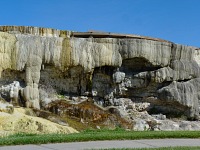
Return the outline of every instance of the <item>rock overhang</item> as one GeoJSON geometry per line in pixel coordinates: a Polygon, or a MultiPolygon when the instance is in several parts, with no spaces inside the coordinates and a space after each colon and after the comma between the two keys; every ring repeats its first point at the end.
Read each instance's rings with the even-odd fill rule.
{"type": "Polygon", "coordinates": [[[83,93],[96,91],[96,98],[102,97],[112,106],[115,98],[126,97],[145,100],[152,96],[157,98],[156,105],[162,106],[162,104],[167,103],[169,107],[177,107],[172,105],[178,103],[177,108],[183,106],[187,108],[185,114],[190,117],[198,116],[199,112],[199,97],[198,93],[199,89],[199,65],[200,59],[199,48],[177,44],[172,42],[160,39],[136,35],[108,33],[100,32],[81,32],[67,31],[48,28],[17,26],[0,26],[0,31],[9,34],[2,34],[1,46],[2,52],[2,56],[1,71],[8,69],[14,70],[25,71],[24,87],[15,91],[17,93],[21,90],[21,95],[26,103],[26,107],[35,107],[40,108],[39,101],[42,101],[40,89],[39,85],[43,84],[47,88],[44,90],[47,94],[49,84],[58,93],[61,91],[66,94],[85,95],[83,93]],[[119,81],[115,83],[110,72],[114,75],[118,72],[124,76],[119,78],[114,80],[119,81]],[[141,66],[139,71],[133,68],[135,64],[141,66]],[[56,74],[52,73],[51,68],[54,72],[56,68],[56,74]]]}

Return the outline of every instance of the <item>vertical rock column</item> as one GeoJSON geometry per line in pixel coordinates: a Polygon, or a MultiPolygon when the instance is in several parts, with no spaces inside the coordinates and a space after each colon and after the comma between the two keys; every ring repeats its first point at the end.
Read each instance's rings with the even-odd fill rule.
{"type": "Polygon", "coordinates": [[[40,78],[40,72],[42,63],[43,53],[43,49],[42,45],[41,38],[37,36],[26,35],[22,35],[18,34],[16,36],[18,41],[17,42],[16,44],[18,53],[17,65],[17,69],[20,70],[25,70],[25,84],[26,82],[25,88],[21,90],[21,94],[24,99],[26,103],[26,107],[31,107],[40,109],[39,100],[39,94],[38,85],[40,78]]]}
{"type": "Polygon", "coordinates": [[[23,95],[26,102],[26,107],[31,107],[40,109],[39,100],[39,94],[38,85],[40,78],[40,73],[42,61],[40,57],[35,55],[31,55],[27,64],[26,65],[26,86],[23,91],[23,95]]]}

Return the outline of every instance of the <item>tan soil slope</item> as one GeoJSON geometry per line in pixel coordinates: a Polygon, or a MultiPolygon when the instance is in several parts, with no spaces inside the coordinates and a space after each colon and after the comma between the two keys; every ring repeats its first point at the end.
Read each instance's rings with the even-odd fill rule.
{"type": "Polygon", "coordinates": [[[19,108],[15,108],[13,114],[6,113],[4,112],[0,112],[0,136],[2,136],[15,133],[36,133],[40,134],[51,133],[66,133],[66,134],[70,133],[74,133],[78,132],[78,131],[68,126],[64,126],[57,124],[45,119],[37,117],[31,116],[34,115],[33,111],[30,109],[19,108]]]}

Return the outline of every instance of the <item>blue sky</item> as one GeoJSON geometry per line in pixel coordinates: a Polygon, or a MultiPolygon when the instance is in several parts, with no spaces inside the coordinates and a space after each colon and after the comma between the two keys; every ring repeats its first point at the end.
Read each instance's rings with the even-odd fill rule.
{"type": "Polygon", "coordinates": [[[200,47],[200,0],[1,0],[0,5],[1,5],[0,14],[0,25],[17,25],[34,26],[56,28],[66,30],[81,31],[96,30],[101,31],[121,33],[136,34],[160,38],[168,40],[176,43],[200,47]]]}

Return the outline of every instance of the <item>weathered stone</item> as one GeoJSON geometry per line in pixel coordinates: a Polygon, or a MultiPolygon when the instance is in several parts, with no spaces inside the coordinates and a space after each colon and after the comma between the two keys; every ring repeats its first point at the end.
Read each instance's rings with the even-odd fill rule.
{"type": "Polygon", "coordinates": [[[160,114],[156,114],[158,115],[150,115],[153,117],[159,120],[165,120],[166,119],[166,115],[160,114]]]}
{"type": "Polygon", "coordinates": [[[2,98],[0,101],[0,112],[3,112],[12,114],[14,110],[14,108],[12,104],[10,104],[4,100],[2,98]]]}
{"type": "Polygon", "coordinates": [[[135,125],[134,125],[133,129],[137,131],[142,131],[149,130],[149,126],[147,122],[144,120],[140,119],[136,119],[135,121],[135,125]]]}
{"type": "Polygon", "coordinates": [[[120,83],[124,80],[125,76],[125,73],[117,71],[117,73],[116,71],[113,75],[113,81],[116,83],[120,83]]]}
{"type": "MultiPolygon", "coordinates": [[[[186,82],[175,82],[177,81],[172,82],[169,86],[164,87],[158,90],[158,98],[161,100],[166,102],[167,103],[172,104],[175,102],[184,107],[182,110],[187,116],[194,117],[198,118],[199,114],[199,100],[198,98],[200,97],[199,92],[200,82],[200,78],[195,78],[197,79],[193,79],[186,82]]],[[[177,105],[173,106],[170,107],[177,107],[177,105]]],[[[179,107],[181,108],[180,105],[179,107]]]]}
{"type": "Polygon", "coordinates": [[[32,27],[1,26],[0,29],[0,62],[0,86],[8,85],[14,81],[18,81],[21,88],[19,89],[17,85],[10,89],[10,95],[5,100],[12,99],[16,104],[24,101],[26,107],[42,108],[55,99],[56,95],[60,95],[72,97],[85,96],[92,97],[103,106],[114,106],[121,107],[121,113],[127,115],[126,111],[132,108],[138,111],[146,110],[150,112],[156,111],[165,114],[168,116],[182,113],[191,119],[199,119],[199,108],[200,98],[199,94],[200,58],[199,48],[177,44],[164,40],[133,35],[126,36],[122,35],[108,34],[104,33],[104,37],[94,33],[90,36],[86,33],[79,34],[75,32],[32,27]],[[135,109],[137,105],[129,104],[120,104],[121,102],[116,100],[125,97],[138,104],[146,102],[150,105],[135,109]]]}

